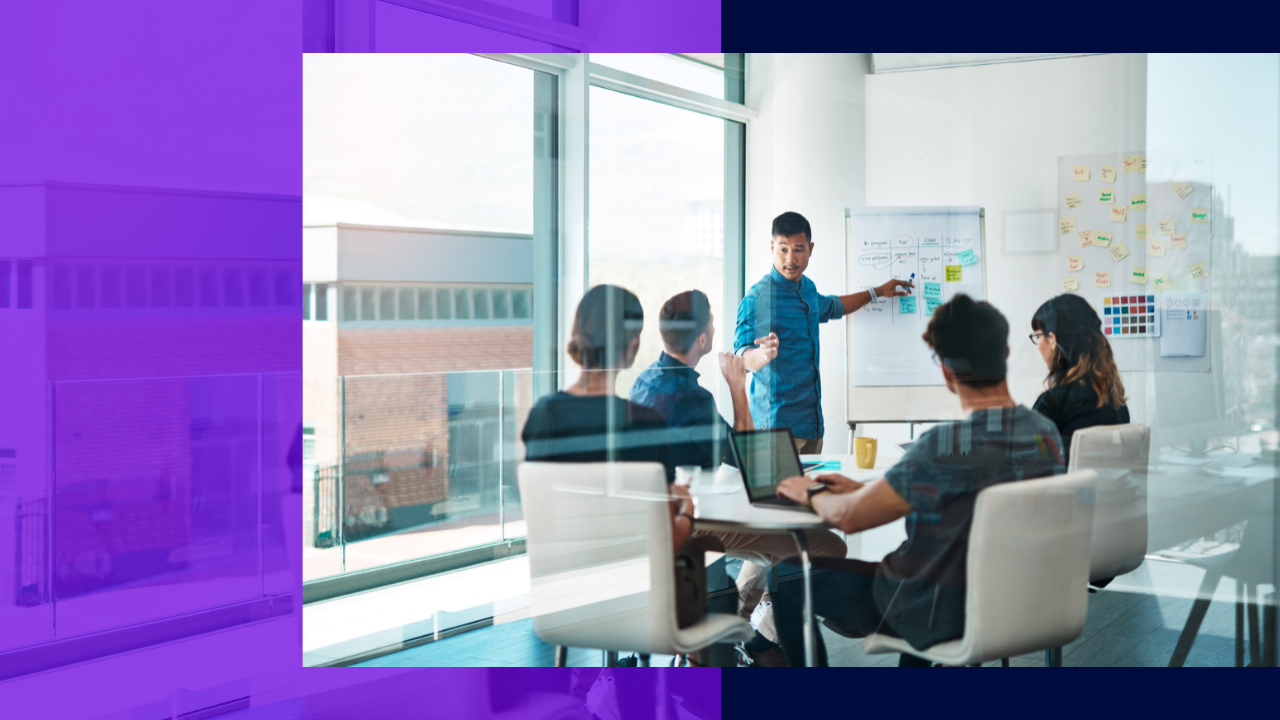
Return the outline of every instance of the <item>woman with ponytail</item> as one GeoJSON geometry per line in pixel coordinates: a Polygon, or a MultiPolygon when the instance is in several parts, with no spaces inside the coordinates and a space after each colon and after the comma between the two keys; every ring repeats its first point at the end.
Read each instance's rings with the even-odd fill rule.
{"type": "Polygon", "coordinates": [[[1064,294],[1045,302],[1032,317],[1032,339],[1050,371],[1044,383],[1047,389],[1038,399],[1033,409],[1056,423],[1064,443],[1064,460],[1069,459],[1070,444],[1075,430],[1098,425],[1126,424],[1130,421],[1122,381],[1109,344],[1101,329],[1101,319],[1089,303],[1076,295],[1064,294]]]}

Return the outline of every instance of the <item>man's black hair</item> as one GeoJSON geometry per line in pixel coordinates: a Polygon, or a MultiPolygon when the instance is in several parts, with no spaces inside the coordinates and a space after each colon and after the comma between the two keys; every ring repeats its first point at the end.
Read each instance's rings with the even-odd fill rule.
{"type": "Polygon", "coordinates": [[[666,301],[659,312],[659,330],[665,346],[670,350],[680,354],[687,353],[692,347],[698,336],[707,331],[710,320],[710,307],[709,300],[703,292],[698,290],[690,290],[676,295],[666,301]]]}
{"type": "Polygon", "coordinates": [[[783,213],[774,219],[772,225],[772,236],[789,236],[804,233],[807,241],[812,242],[810,223],[799,213],[787,211],[783,213]]]}
{"type": "Polygon", "coordinates": [[[1007,369],[1006,360],[1009,325],[1003,315],[992,305],[984,301],[975,301],[967,295],[961,294],[936,308],[923,336],[924,340],[946,366],[952,370],[959,382],[979,388],[997,385],[1005,379],[1007,369]]]}

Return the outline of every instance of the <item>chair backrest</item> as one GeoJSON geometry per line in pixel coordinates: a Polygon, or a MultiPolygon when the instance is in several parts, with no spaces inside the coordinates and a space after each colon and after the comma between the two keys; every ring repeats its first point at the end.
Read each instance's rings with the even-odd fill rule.
{"type": "Polygon", "coordinates": [[[1142,424],[1096,426],[1079,430],[1073,435],[1068,471],[1093,469],[1099,475],[1091,550],[1091,580],[1109,578],[1129,572],[1141,565],[1146,554],[1148,534],[1147,490],[1150,429],[1142,424]]]}
{"type": "Polygon", "coordinates": [[[1097,477],[1091,470],[1058,476],[993,485],[979,492],[974,511],[967,562],[966,636],[972,635],[983,659],[1006,657],[1067,644],[1081,633],[1086,614],[1090,532],[1093,513],[1093,488],[1097,477]]]}
{"type": "MultiPolygon", "coordinates": [[[[609,614],[634,618],[637,599],[649,608],[645,634],[668,638],[675,629],[674,554],[672,542],[669,497],[664,467],[657,463],[550,463],[522,462],[517,471],[527,532],[526,546],[531,570],[531,612],[536,630],[541,634],[540,624],[563,625],[565,617],[574,617],[575,611],[590,606],[591,623],[607,627],[609,614]]],[[[608,647],[607,642],[586,647],[608,647]]],[[[641,649],[632,643],[627,649],[641,649]]]]}

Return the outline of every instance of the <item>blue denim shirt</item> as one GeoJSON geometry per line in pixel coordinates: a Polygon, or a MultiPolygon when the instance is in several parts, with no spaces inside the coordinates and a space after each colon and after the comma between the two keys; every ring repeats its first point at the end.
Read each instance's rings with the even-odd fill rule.
{"type": "Polygon", "coordinates": [[[819,323],[843,317],[844,311],[839,296],[821,296],[810,278],[802,277],[799,283],[788,280],[772,267],[770,273],[749,289],[739,306],[734,344],[735,352],[754,347],[754,340],[775,332],[779,340],[778,356],[753,376],[750,385],[751,412],[756,426],[760,428],[790,427],[795,438],[815,439],[823,437],[824,425],[821,410],[821,392],[818,343],[819,323]]]}
{"type": "Polygon", "coordinates": [[[720,415],[713,395],[697,383],[700,373],[664,352],[657,361],[640,373],[633,385],[630,394],[630,401],[635,404],[651,408],[664,416],[672,432],[673,446],[679,446],[681,455],[689,456],[687,464],[695,464],[705,467],[718,467],[725,458],[728,425],[720,415]]]}

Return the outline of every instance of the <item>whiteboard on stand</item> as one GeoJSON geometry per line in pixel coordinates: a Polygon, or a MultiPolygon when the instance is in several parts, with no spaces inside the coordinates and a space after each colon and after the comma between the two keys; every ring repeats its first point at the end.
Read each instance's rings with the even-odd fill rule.
{"type": "Polygon", "coordinates": [[[962,292],[980,300],[986,298],[984,212],[979,206],[944,207],[846,208],[846,294],[878,286],[892,278],[907,279],[915,273],[915,289],[910,298],[880,298],[848,316],[846,358],[849,420],[853,422],[888,422],[960,419],[960,405],[944,385],[941,372],[922,336],[935,307],[962,292]]]}

